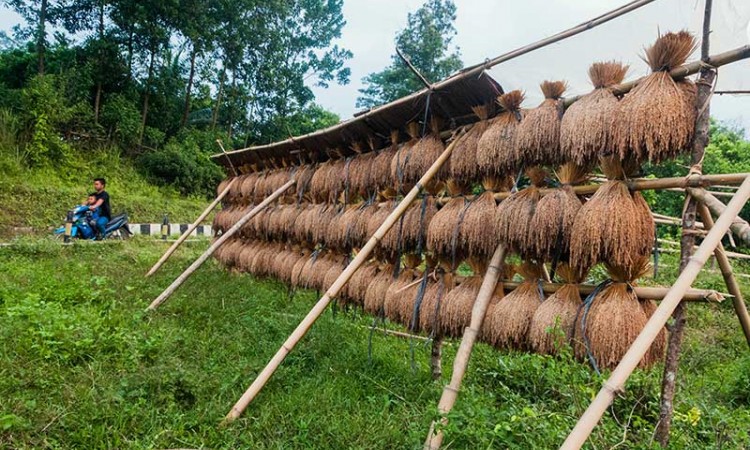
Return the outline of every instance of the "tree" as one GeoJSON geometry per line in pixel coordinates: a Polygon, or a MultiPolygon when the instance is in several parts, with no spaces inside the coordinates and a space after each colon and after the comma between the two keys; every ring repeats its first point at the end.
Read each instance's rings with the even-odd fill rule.
{"type": "Polygon", "coordinates": [[[55,25],[58,21],[63,5],[59,2],[47,0],[4,0],[3,3],[17,12],[27,21],[28,28],[20,30],[22,36],[33,36],[36,46],[38,74],[41,75],[45,73],[45,56],[47,45],[47,24],[55,25]]]}
{"type": "MultiPolygon", "coordinates": [[[[458,48],[454,49],[451,44],[456,32],[453,23],[456,17],[456,8],[452,0],[429,0],[414,13],[409,13],[406,28],[397,35],[395,42],[396,46],[425,77],[429,82],[437,82],[463,67],[458,48]]],[[[392,101],[422,89],[424,85],[400,58],[396,53],[391,56],[391,64],[382,71],[369,74],[363,80],[366,86],[358,91],[362,94],[357,100],[356,106],[368,108],[392,101]]]]}

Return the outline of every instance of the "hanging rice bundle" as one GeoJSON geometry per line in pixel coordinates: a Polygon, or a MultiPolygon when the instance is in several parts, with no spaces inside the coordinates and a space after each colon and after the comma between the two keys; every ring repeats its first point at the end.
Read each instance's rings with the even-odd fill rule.
{"type": "Polygon", "coordinates": [[[561,152],[564,158],[584,167],[589,167],[596,162],[599,155],[609,152],[614,148],[613,129],[614,123],[619,114],[618,105],[619,101],[609,88],[622,82],[629,67],[617,61],[593,63],[589,70],[589,77],[595,89],[581,98],[570,106],[563,116],[560,127],[561,152]]]}
{"type": "Polygon", "coordinates": [[[382,314],[385,297],[386,292],[393,281],[393,276],[394,266],[391,264],[383,264],[379,272],[370,282],[365,293],[364,306],[365,313],[366,312],[373,315],[378,315],[382,314]]]}
{"type": "Polygon", "coordinates": [[[358,214],[349,231],[349,238],[353,247],[362,247],[372,235],[368,234],[368,227],[373,221],[373,217],[378,210],[378,205],[365,203],[358,208],[358,214]]]}
{"type": "Polygon", "coordinates": [[[483,275],[486,270],[486,261],[483,259],[472,257],[468,261],[473,273],[445,296],[444,305],[440,312],[440,322],[442,334],[449,336],[457,337],[462,335],[465,328],[470,325],[471,317],[473,306],[483,281],[483,275]]]}
{"type": "Polygon", "coordinates": [[[294,175],[296,182],[295,188],[296,192],[296,201],[300,202],[306,199],[310,199],[309,191],[312,178],[316,171],[316,166],[309,164],[302,164],[297,170],[294,175]]]}
{"type": "Polygon", "coordinates": [[[515,174],[523,164],[518,158],[517,143],[516,138],[518,126],[522,118],[521,105],[524,99],[524,94],[518,89],[499,96],[497,102],[505,110],[491,120],[486,129],[477,143],[477,158],[478,172],[483,175],[503,176],[510,172],[515,174]]]}
{"type": "Polygon", "coordinates": [[[444,310],[446,301],[445,299],[447,295],[455,286],[455,274],[444,271],[449,268],[450,264],[444,260],[440,260],[439,265],[435,273],[436,280],[429,282],[420,306],[418,323],[419,329],[431,336],[442,337],[445,326],[443,325],[442,320],[445,316],[444,310]]]}
{"type": "Polygon", "coordinates": [[[467,250],[468,254],[477,256],[486,259],[492,255],[498,243],[499,243],[497,230],[498,218],[498,209],[492,191],[486,191],[471,201],[465,213],[459,236],[459,245],[467,250]]]}
{"type": "Polygon", "coordinates": [[[307,281],[303,279],[303,270],[305,266],[308,262],[311,254],[311,250],[306,248],[302,248],[300,252],[300,256],[294,264],[291,271],[290,281],[290,285],[294,288],[303,288],[307,281]]]}
{"type": "Polygon", "coordinates": [[[640,164],[635,156],[631,154],[621,158],[620,155],[615,153],[616,154],[611,154],[601,155],[599,158],[599,165],[604,175],[610,180],[624,180],[634,177],[640,170],[640,164]]]}
{"type": "Polygon", "coordinates": [[[370,198],[370,193],[376,190],[378,185],[379,181],[376,177],[373,169],[377,155],[375,152],[361,153],[361,149],[359,145],[355,144],[354,149],[357,153],[350,161],[348,172],[349,172],[349,191],[348,195],[350,202],[359,198],[366,199],[370,198]]]}
{"type": "Polygon", "coordinates": [[[212,223],[212,229],[214,232],[214,234],[222,233],[232,226],[229,222],[232,215],[236,207],[234,206],[230,206],[226,208],[223,208],[217,212],[212,223]]]}
{"type": "Polygon", "coordinates": [[[537,309],[532,319],[529,331],[529,343],[534,351],[541,354],[556,354],[563,345],[571,343],[576,316],[582,303],[578,285],[586,276],[576,273],[568,264],[561,264],[557,269],[557,273],[565,284],[543,302],[537,309]]]}
{"type": "Polygon", "coordinates": [[[326,190],[329,194],[328,203],[344,202],[344,195],[347,189],[349,175],[348,171],[351,160],[342,158],[333,160],[328,172],[326,190]]]}
{"type": "Polygon", "coordinates": [[[377,275],[379,271],[379,264],[375,261],[370,261],[355,271],[350,280],[344,287],[346,297],[353,303],[360,306],[364,305],[366,291],[370,283],[377,275]]]}
{"type": "MultiPolygon", "coordinates": [[[[332,263],[329,268],[326,272],[323,277],[323,283],[321,289],[327,291],[339,277],[345,268],[347,258],[343,256],[339,255],[338,257],[332,259],[332,263]]],[[[339,300],[343,300],[343,298],[340,291],[338,298],[339,300]]]]}
{"type": "Polygon", "coordinates": [[[233,184],[225,198],[226,203],[235,204],[243,203],[245,198],[252,198],[252,189],[249,197],[244,195],[245,191],[243,186],[246,181],[253,187],[258,175],[255,171],[250,173],[237,176],[237,181],[233,184]]]}
{"type": "Polygon", "coordinates": [[[696,47],[696,40],[688,30],[659,36],[655,43],[646,50],[644,58],[654,72],[627,94],[620,103],[618,120],[614,124],[614,137],[618,152],[623,158],[632,154],[640,160],[646,159],[656,163],[672,158],[687,150],[694,134],[696,89],[693,83],[686,79],[678,81],[673,80],[669,73],[672,69],[684,63],[696,47]]]}
{"type": "Polygon", "coordinates": [[[417,268],[421,260],[420,255],[407,254],[404,259],[404,267],[399,275],[386,290],[383,306],[383,310],[385,315],[390,321],[404,325],[408,325],[411,319],[411,314],[423,274],[417,268]]]}
{"type": "Polygon", "coordinates": [[[400,134],[398,130],[391,131],[391,144],[387,147],[378,151],[376,154],[370,169],[371,176],[374,183],[373,191],[381,191],[385,190],[391,192],[386,192],[384,196],[389,197],[395,195],[396,179],[393,177],[391,169],[399,149],[399,136],[400,134]]]}
{"type": "Polygon", "coordinates": [[[478,142],[487,129],[489,124],[488,119],[490,112],[490,107],[487,105],[472,106],[472,110],[479,119],[473,126],[454,147],[449,160],[450,174],[452,178],[470,182],[479,176],[477,155],[478,149],[478,142]]]}
{"type": "MultiPolygon", "coordinates": [[[[664,359],[667,346],[667,332],[666,327],[662,327],[647,353],[644,357],[647,361],[652,361],[655,363],[664,359]]],[[[641,308],[642,308],[646,317],[647,321],[649,320],[658,307],[655,301],[648,299],[643,300],[639,300],[641,308]]]]}
{"type": "MultiPolygon", "coordinates": [[[[645,312],[629,283],[648,271],[648,257],[639,260],[639,265],[624,269],[608,265],[607,269],[613,282],[605,287],[595,296],[587,299],[575,325],[575,341],[574,345],[577,357],[590,361],[592,357],[599,369],[613,369],[620,361],[642,330],[648,320],[645,312]]],[[[660,344],[656,344],[646,354],[639,364],[640,368],[647,368],[657,362],[655,358],[660,344]]]]}
{"type": "Polygon", "coordinates": [[[555,264],[559,261],[567,261],[569,257],[570,239],[575,218],[582,205],[581,201],[572,189],[572,185],[581,184],[586,178],[586,169],[570,162],[565,164],[558,170],[557,175],[562,187],[554,189],[545,195],[538,201],[530,226],[536,237],[536,250],[535,255],[538,260],[551,261],[555,264]]]}
{"type": "Polygon", "coordinates": [[[244,245],[241,240],[237,239],[231,239],[223,245],[218,248],[214,254],[214,257],[223,265],[228,268],[234,267],[237,255],[243,246],[244,245]]]}
{"type": "MultiPolygon", "coordinates": [[[[430,222],[438,210],[434,198],[430,196],[425,196],[420,201],[416,201],[412,203],[402,216],[380,242],[380,247],[386,255],[396,255],[405,249],[416,249],[420,251],[425,247],[427,227],[430,222]]],[[[380,224],[384,221],[386,214],[382,212],[384,218],[377,217],[368,232],[370,237],[380,224]]],[[[387,210],[389,214],[392,210],[387,210]]]]}
{"type": "Polygon", "coordinates": [[[650,254],[655,237],[655,226],[651,212],[647,204],[639,192],[631,192],[623,181],[608,181],[601,186],[588,202],[583,205],[576,216],[573,226],[570,248],[571,252],[570,259],[572,265],[584,272],[598,262],[605,262],[625,270],[636,270],[642,257],[650,254]]]}
{"type": "Polygon", "coordinates": [[[453,179],[449,179],[447,183],[448,191],[452,198],[435,213],[427,228],[427,249],[434,255],[451,259],[455,265],[463,260],[465,252],[459,247],[459,234],[469,202],[464,196],[470,191],[470,186],[460,183],[453,179]]]}
{"type": "Polygon", "coordinates": [[[318,243],[326,243],[328,236],[328,225],[333,220],[336,215],[336,209],[332,205],[324,204],[315,205],[310,217],[311,225],[310,223],[313,242],[318,243]]]}
{"type": "Polygon", "coordinates": [[[330,200],[329,181],[329,177],[336,176],[332,172],[333,165],[334,163],[332,159],[318,165],[314,173],[311,178],[310,183],[309,192],[314,203],[322,203],[330,200]]]}
{"type": "Polygon", "coordinates": [[[344,250],[352,248],[355,244],[360,245],[360,240],[353,241],[351,238],[352,231],[356,226],[361,209],[361,205],[350,205],[338,213],[335,220],[332,220],[329,226],[329,231],[328,242],[334,247],[344,250]]]}
{"type": "Polygon", "coordinates": [[[292,240],[294,235],[294,230],[296,219],[302,212],[304,208],[298,205],[286,205],[281,212],[270,225],[276,227],[280,230],[279,239],[284,240],[292,240]]]}
{"type": "Polygon", "coordinates": [[[489,308],[485,320],[485,327],[486,335],[490,343],[496,347],[522,350],[529,349],[528,334],[534,314],[544,299],[537,282],[543,275],[543,266],[526,262],[518,268],[518,272],[524,277],[524,281],[515,289],[489,308]]]}
{"type": "MultiPolygon", "coordinates": [[[[406,168],[406,178],[412,185],[418,182],[445,150],[445,146],[440,136],[440,121],[437,117],[433,116],[428,124],[429,132],[418,141],[411,150],[411,158],[409,163],[406,168]]],[[[442,166],[438,172],[424,187],[426,191],[434,193],[438,191],[442,188],[441,184],[445,179],[450,170],[450,161],[446,161],[442,166]]]]}
{"type": "Polygon", "coordinates": [[[546,173],[538,167],[533,167],[526,172],[531,181],[532,185],[511,195],[499,204],[497,212],[497,229],[498,239],[503,242],[510,251],[517,253],[525,258],[533,258],[537,256],[536,247],[537,233],[532,227],[532,222],[538,203],[541,198],[540,187],[544,185],[546,173]]]}
{"type": "Polygon", "coordinates": [[[280,253],[278,258],[275,259],[274,267],[275,277],[285,283],[290,284],[294,266],[303,255],[299,246],[292,246],[291,248],[287,248],[284,252],[280,253]]]}
{"type": "MultiPolygon", "coordinates": [[[[389,201],[379,205],[373,205],[375,209],[372,213],[368,224],[366,234],[368,238],[373,236],[378,229],[397,206],[397,202],[393,201],[389,201]]],[[[397,224],[392,227],[379,242],[375,250],[377,255],[388,259],[397,256],[399,233],[399,226],[397,224]]]]}
{"type": "Polygon", "coordinates": [[[390,175],[395,194],[403,194],[412,189],[415,183],[419,178],[412,180],[410,174],[415,173],[413,157],[413,150],[419,141],[419,124],[416,122],[411,122],[407,125],[406,130],[410,140],[396,149],[390,162],[390,175]]]}
{"type": "Polygon", "coordinates": [[[540,86],[546,99],[538,107],[527,112],[518,127],[517,134],[517,161],[525,166],[532,165],[558,165],[564,163],[565,159],[560,151],[560,125],[563,109],[561,97],[568,86],[564,81],[544,81],[540,86]]]}

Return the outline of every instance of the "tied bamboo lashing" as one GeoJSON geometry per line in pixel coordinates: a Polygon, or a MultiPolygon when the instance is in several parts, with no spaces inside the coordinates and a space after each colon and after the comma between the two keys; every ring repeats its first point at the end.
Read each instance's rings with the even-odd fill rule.
{"type": "MultiPolygon", "coordinates": [[[[614,369],[631,346],[647,322],[648,316],[632,288],[634,282],[649,271],[648,257],[639,260],[639,265],[627,268],[623,268],[607,265],[607,270],[611,278],[607,280],[585,300],[577,316],[574,331],[574,348],[576,356],[580,359],[589,361],[595,370],[614,369]]],[[[665,345],[666,333],[662,330],[654,343],[639,364],[642,369],[650,367],[661,359],[665,345]]]]}
{"type": "Polygon", "coordinates": [[[498,97],[497,101],[503,111],[490,121],[486,129],[477,143],[477,158],[478,172],[485,176],[504,176],[510,173],[515,174],[522,165],[517,148],[517,141],[516,137],[518,126],[523,116],[521,106],[524,99],[524,93],[518,90],[514,90],[498,97]]]}
{"type": "Polygon", "coordinates": [[[641,161],[647,160],[656,163],[673,158],[688,149],[694,133],[696,88],[692,82],[686,79],[676,81],[669,75],[670,70],[684,63],[697,46],[695,37],[688,31],[660,35],[652,46],[646,49],[644,59],[649,65],[653,73],[627,94],[620,103],[618,120],[614,122],[614,142],[621,158],[634,157],[641,161]]]}

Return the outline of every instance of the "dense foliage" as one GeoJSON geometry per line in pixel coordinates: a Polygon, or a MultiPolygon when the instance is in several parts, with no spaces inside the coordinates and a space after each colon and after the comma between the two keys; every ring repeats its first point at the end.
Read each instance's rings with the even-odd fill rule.
{"type": "MultiPolygon", "coordinates": [[[[457,48],[453,48],[452,41],[456,33],[453,23],[456,17],[456,8],[453,0],[429,0],[414,13],[409,13],[406,28],[398,33],[395,40],[395,45],[423,76],[431,83],[439,81],[463,67],[457,48]]],[[[360,90],[361,96],[357,100],[357,107],[372,107],[395,100],[425,87],[423,83],[401,59],[397,53],[391,56],[391,64],[382,71],[367,75],[363,80],[366,86],[360,90]]]]}
{"type": "Polygon", "coordinates": [[[20,13],[26,22],[0,40],[0,112],[17,117],[14,130],[3,130],[11,144],[0,151],[19,154],[27,166],[62,165],[74,154],[104,147],[117,147],[157,181],[173,184],[184,192],[205,192],[223,176],[219,168],[210,163],[207,156],[218,151],[215,140],[222,139],[227,146],[269,142],[338,122],[338,117],[315,105],[311,86],[348,82],[349,70],[344,64],[352,54],[333,43],[343,29],[342,0],[301,0],[277,2],[250,0],[205,1],[201,0],[136,1],[132,0],[6,0],[2,3],[20,13]]]}

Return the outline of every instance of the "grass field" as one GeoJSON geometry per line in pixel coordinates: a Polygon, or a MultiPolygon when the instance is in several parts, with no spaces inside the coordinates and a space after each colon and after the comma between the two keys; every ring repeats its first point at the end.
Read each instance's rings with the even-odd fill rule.
{"type": "MultiPolygon", "coordinates": [[[[373,320],[357,311],[327,311],[240,420],[224,429],[217,424],[315,301],[315,292],[297,292],[290,301],[286,287],[276,282],[222,271],[212,260],[155,314],[144,314],[144,307],[207,245],[204,241],[187,245],[151,280],[142,275],[165,249],[164,244],[135,239],[127,243],[62,245],[43,239],[29,239],[0,251],[0,448],[379,448],[420,449],[442,388],[448,378],[457,342],[446,345],[443,380],[434,383],[428,372],[429,348],[422,343],[375,333],[368,358],[368,328],[373,320]]],[[[479,344],[445,438],[449,448],[557,448],[600,386],[603,379],[567,355],[554,358],[528,354],[500,352],[479,344]]],[[[750,356],[730,305],[690,305],[689,329],[682,361],[671,448],[747,448],[750,444],[750,356]]],[[[661,367],[637,372],[589,441],[589,448],[650,448],[658,407],[661,367]]],[[[714,273],[701,278],[701,286],[722,289],[720,277],[714,273]]],[[[675,266],[675,260],[667,258],[661,264],[675,266]]],[[[675,270],[663,270],[663,277],[673,276],[675,270]]]]}

